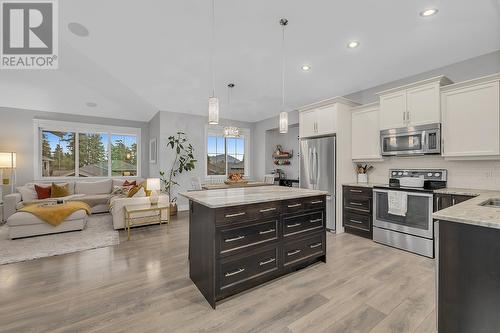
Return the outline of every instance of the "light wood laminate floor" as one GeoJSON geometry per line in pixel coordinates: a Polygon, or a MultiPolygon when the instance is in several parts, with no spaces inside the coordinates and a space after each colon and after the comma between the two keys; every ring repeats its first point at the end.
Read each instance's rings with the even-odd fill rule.
{"type": "Polygon", "coordinates": [[[126,241],[126,232],[121,232],[121,245],[25,262],[0,266],[0,332],[384,332],[435,332],[435,306],[434,261],[426,258],[388,247],[348,234],[334,235],[327,233],[328,251],[327,264],[319,263],[219,303],[214,312],[188,277],[188,262],[187,258],[188,234],[187,213],[181,213],[179,217],[173,219],[168,235],[165,225],[133,229],[131,241],[126,241]]]}

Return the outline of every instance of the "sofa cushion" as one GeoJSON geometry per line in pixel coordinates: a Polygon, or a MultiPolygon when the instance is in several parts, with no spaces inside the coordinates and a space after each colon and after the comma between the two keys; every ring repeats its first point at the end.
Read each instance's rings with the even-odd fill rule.
{"type": "Polygon", "coordinates": [[[25,201],[32,201],[37,199],[37,194],[35,190],[33,185],[27,185],[19,187],[16,188],[17,190],[21,195],[22,200],[25,201]]]}
{"type": "MultiPolygon", "coordinates": [[[[25,212],[17,212],[12,215],[7,219],[7,223],[10,227],[17,226],[27,225],[42,224],[48,224],[31,213],[25,212]]],[[[65,221],[84,219],[87,215],[85,210],[78,210],[65,219],[65,221]]]]}
{"type": "Polygon", "coordinates": [[[89,195],[102,194],[110,194],[112,191],[112,186],[113,182],[110,178],[105,180],[90,182],[76,182],[75,187],[75,194],[85,194],[89,195]]]}
{"type": "Polygon", "coordinates": [[[40,186],[35,184],[34,187],[37,194],[37,199],[46,199],[51,197],[51,186],[40,186]]]}
{"type": "Polygon", "coordinates": [[[94,207],[98,205],[108,205],[110,201],[112,195],[110,194],[95,194],[91,195],[88,195],[73,197],[67,200],[70,201],[81,201],[87,203],[90,207],[94,207]]]}
{"type": "Polygon", "coordinates": [[[69,188],[69,184],[63,184],[57,185],[59,184],[52,183],[51,190],[51,198],[60,198],[65,197],[70,195],[69,188]]]}

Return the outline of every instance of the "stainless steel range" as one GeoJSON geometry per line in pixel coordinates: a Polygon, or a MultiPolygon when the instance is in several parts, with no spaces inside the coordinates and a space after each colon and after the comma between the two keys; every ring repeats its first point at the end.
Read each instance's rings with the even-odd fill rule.
{"type": "Polygon", "coordinates": [[[374,187],[373,240],[377,242],[433,258],[434,254],[434,235],[432,215],[433,211],[433,190],[446,187],[447,171],[442,169],[390,169],[389,184],[374,187]]]}

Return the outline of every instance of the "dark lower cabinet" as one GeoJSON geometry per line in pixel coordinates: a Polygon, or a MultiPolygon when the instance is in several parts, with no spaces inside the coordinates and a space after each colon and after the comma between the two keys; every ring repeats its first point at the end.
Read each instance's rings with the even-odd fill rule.
{"type": "Polygon", "coordinates": [[[372,188],[368,187],[349,186],[343,185],[343,224],[346,232],[372,239],[372,232],[373,228],[372,224],[373,204],[373,192],[372,188]]]}
{"type": "Polygon", "coordinates": [[[474,196],[465,195],[447,194],[436,193],[435,195],[434,193],[434,212],[447,208],[460,203],[468,200],[474,198],[474,196]]]}
{"type": "Polygon", "coordinates": [[[190,200],[189,245],[190,277],[213,308],[216,306],[216,302],[235,294],[318,261],[326,261],[326,196],[315,196],[306,198],[220,208],[210,208],[190,200]]]}
{"type": "Polygon", "coordinates": [[[439,333],[500,333],[500,230],[496,229],[439,220],[439,262],[438,319],[439,333]]]}

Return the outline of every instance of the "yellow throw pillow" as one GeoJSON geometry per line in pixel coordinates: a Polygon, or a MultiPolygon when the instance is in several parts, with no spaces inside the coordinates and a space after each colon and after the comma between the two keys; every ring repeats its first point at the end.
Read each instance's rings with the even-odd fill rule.
{"type": "Polygon", "coordinates": [[[64,184],[58,185],[54,183],[52,183],[51,188],[51,198],[57,198],[69,196],[69,184],[64,184]]]}

